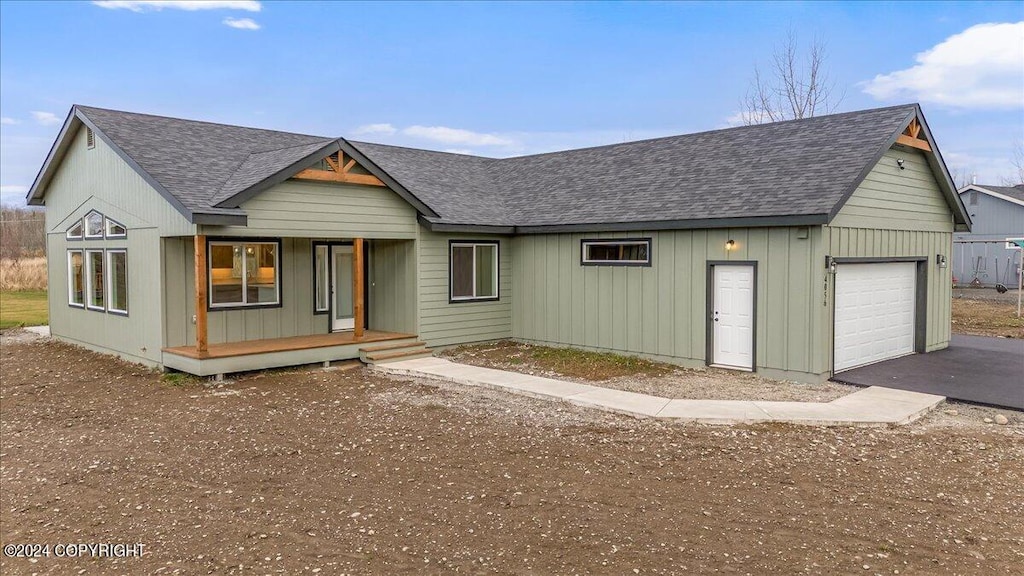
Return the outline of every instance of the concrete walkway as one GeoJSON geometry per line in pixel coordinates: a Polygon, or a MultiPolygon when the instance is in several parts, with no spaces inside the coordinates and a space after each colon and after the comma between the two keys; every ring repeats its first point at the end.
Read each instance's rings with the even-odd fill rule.
{"type": "Polygon", "coordinates": [[[472,386],[480,386],[537,398],[563,401],[578,405],[645,418],[649,417],[710,424],[735,424],[773,422],[823,426],[855,426],[868,427],[910,423],[929,411],[945,399],[941,396],[877,387],[871,387],[827,403],[752,401],[697,400],[671,399],[505,371],[459,364],[440,358],[431,357],[374,365],[373,369],[392,374],[431,378],[472,386]]]}

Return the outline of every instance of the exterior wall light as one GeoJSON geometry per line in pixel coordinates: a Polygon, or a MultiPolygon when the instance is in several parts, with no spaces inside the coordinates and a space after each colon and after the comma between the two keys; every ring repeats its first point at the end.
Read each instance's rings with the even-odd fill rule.
{"type": "Polygon", "coordinates": [[[940,254],[936,254],[936,265],[940,268],[946,268],[948,265],[947,256],[940,254]]]}
{"type": "Polygon", "coordinates": [[[830,256],[826,256],[825,261],[826,259],[826,268],[830,274],[835,274],[837,270],[837,264],[834,258],[830,256]]]}
{"type": "Polygon", "coordinates": [[[904,159],[900,158],[898,159],[897,160],[897,164],[900,170],[904,170],[905,168],[904,163],[905,165],[904,159]]]}
{"type": "Polygon", "coordinates": [[[727,251],[731,251],[735,249],[736,247],[736,242],[732,239],[730,239],[726,242],[725,247],[727,251]]]}

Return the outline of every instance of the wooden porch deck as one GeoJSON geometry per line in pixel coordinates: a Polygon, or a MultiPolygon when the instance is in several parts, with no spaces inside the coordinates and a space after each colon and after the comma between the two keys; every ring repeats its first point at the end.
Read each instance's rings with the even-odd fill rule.
{"type": "Polygon", "coordinates": [[[200,360],[296,351],[339,346],[358,345],[392,340],[415,339],[417,335],[371,330],[365,330],[363,337],[356,339],[353,332],[344,332],[224,343],[209,344],[207,352],[199,353],[194,346],[187,346],[164,348],[163,352],[196,360],[200,360]]]}

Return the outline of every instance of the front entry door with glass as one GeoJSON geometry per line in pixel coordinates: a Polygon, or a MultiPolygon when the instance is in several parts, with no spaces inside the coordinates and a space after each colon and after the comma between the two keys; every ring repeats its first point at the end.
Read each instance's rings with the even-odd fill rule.
{"type": "Polygon", "coordinates": [[[332,331],[354,330],[353,295],[353,246],[331,246],[332,262],[332,270],[330,291],[332,299],[331,314],[331,327],[332,331]]]}

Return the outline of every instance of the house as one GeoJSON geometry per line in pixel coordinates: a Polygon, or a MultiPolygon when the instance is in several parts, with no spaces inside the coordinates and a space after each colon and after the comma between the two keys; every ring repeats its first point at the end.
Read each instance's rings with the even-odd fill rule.
{"type": "Polygon", "coordinates": [[[495,159],[74,106],[28,195],[29,204],[46,206],[51,332],[57,338],[154,366],[206,375],[357,357],[380,360],[424,353],[422,347],[505,339],[633,354],[693,367],[711,365],[759,372],[768,377],[818,382],[841,370],[906,354],[941,350],[950,342],[950,256],[953,232],[971,225],[917,104],[515,158],[495,159]]]}
{"type": "Polygon", "coordinates": [[[954,237],[953,264],[954,282],[959,285],[993,286],[999,283],[1012,288],[1017,285],[1017,271],[1021,263],[1021,251],[1011,243],[1010,239],[1024,239],[1024,183],[1013,186],[1001,186],[972,184],[959,189],[959,195],[968,212],[973,224],[970,232],[957,233],[954,237]]]}

